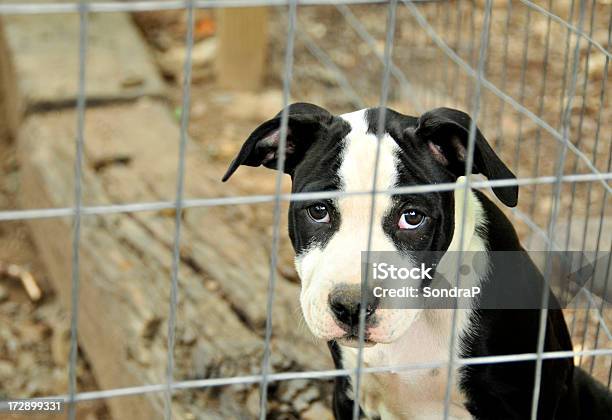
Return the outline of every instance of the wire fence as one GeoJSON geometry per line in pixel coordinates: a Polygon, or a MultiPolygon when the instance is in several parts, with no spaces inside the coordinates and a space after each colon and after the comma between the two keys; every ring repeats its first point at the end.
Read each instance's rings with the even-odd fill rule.
{"type": "MultiPolygon", "coordinates": [[[[612,7],[596,0],[573,0],[565,2],[567,17],[555,14],[552,0],[543,5],[528,0],[497,2],[378,0],[217,0],[159,1],[51,3],[0,3],[0,15],[60,13],[79,13],[80,21],[74,207],[0,211],[1,221],[65,217],[73,218],[72,257],[72,306],[68,393],[59,397],[67,400],[70,418],[76,418],[76,402],[150,393],[164,393],[164,419],[172,418],[172,396],[176,391],[241,384],[259,384],[261,388],[260,418],[266,418],[269,383],[297,379],[325,379],[356,374],[355,397],[358,401],[361,376],[367,374],[448,366],[444,419],[448,418],[454,367],[481,364],[536,360],[536,372],[531,419],[536,419],[543,360],[572,357],[590,358],[589,370],[592,374],[596,358],[608,360],[608,389],[612,375],[612,348],[600,346],[600,332],[612,341],[604,312],[612,259],[608,259],[603,293],[596,297],[591,290],[582,290],[597,314],[597,328],[593,349],[586,349],[588,310],[580,343],[573,352],[544,352],[547,310],[541,310],[538,345],[536,353],[461,359],[454,354],[455,327],[447,360],[401,366],[363,367],[361,345],[356,369],[275,373],[271,367],[271,343],[274,321],[272,314],[277,271],[282,202],[342,197],[348,195],[407,194],[457,190],[467,196],[469,190],[516,185],[527,188],[527,198],[511,215],[527,229],[529,245],[539,237],[545,250],[569,250],[575,213],[585,219],[578,248],[602,253],[612,251],[603,234],[610,216],[607,204],[611,190],[611,145],[608,82],[612,20],[612,7]],[[162,202],[139,202],[113,205],[83,206],[82,172],[85,131],[88,18],[94,13],[184,10],[187,16],[186,53],[183,70],[182,110],[190,109],[194,16],[196,9],[274,6],[281,8],[286,18],[285,52],[282,77],[283,103],[279,162],[274,194],[225,197],[185,198],[184,188],[189,112],[181,113],[175,201],[162,202]],[[486,133],[495,133],[495,150],[512,159],[517,180],[468,180],[466,184],[421,185],[376,191],[376,172],[371,191],[283,194],[281,188],[288,120],[287,106],[295,89],[294,62],[296,43],[301,43],[333,75],[348,104],[358,107],[372,106],[371,99],[363,97],[351,78],[298,20],[303,6],[333,7],[349,28],[365,43],[382,66],[378,103],[383,109],[391,102],[408,101],[417,113],[436,106],[455,104],[469,111],[472,116],[465,175],[472,174],[476,122],[486,133]],[[81,220],[87,216],[175,209],[167,343],[168,353],[165,383],[79,393],[76,381],[81,220]],[[261,374],[254,375],[175,381],[174,358],[181,234],[183,209],[263,203],[274,204],[274,219],[270,260],[268,299],[261,374]],[[384,49],[359,18],[354,5],[387,7],[384,49]],[[419,52],[432,52],[429,60],[440,64],[432,71],[419,72],[419,52]],[[397,41],[395,35],[399,26],[409,26],[415,36],[397,41]],[[601,11],[607,13],[607,27],[598,27],[595,18],[601,11]],[[551,68],[551,60],[562,63],[562,69],[551,68]],[[596,225],[594,242],[587,226],[596,225]],[[496,36],[496,48],[491,48],[491,37],[496,36]]],[[[361,305],[359,341],[364,342],[365,305],[361,305]]],[[[381,111],[378,126],[378,150],[386,113],[381,111]]],[[[375,200],[372,200],[369,245],[371,241],[375,200]]],[[[463,242],[465,220],[458,229],[463,242]]],[[[359,408],[356,403],[353,418],[359,418],[359,408]]],[[[572,332],[580,326],[573,317],[572,332]]]]}

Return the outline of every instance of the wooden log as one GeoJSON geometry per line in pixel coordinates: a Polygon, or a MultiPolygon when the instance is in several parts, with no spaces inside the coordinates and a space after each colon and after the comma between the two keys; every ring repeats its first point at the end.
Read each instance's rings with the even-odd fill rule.
{"type": "MultiPolygon", "coordinates": [[[[273,205],[269,204],[198,208],[184,210],[184,246],[182,251],[185,261],[215,282],[220,291],[250,327],[262,333],[267,313],[266,303],[269,272],[269,246],[271,238],[267,229],[271,226],[273,205]]],[[[127,159],[129,163],[108,166],[99,173],[110,199],[116,203],[163,201],[175,199],[179,133],[171,115],[161,103],[143,100],[133,107],[117,107],[111,111],[89,110],[86,147],[86,154],[91,162],[127,159]],[[140,125],[134,121],[147,121],[140,125]]],[[[274,312],[275,330],[280,337],[293,338],[300,343],[302,357],[314,359],[307,363],[317,368],[328,366],[328,356],[321,357],[320,345],[313,344],[311,338],[303,338],[305,330],[296,330],[295,326],[303,323],[299,309],[299,287],[281,276],[277,283],[274,312]]],[[[186,164],[185,198],[193,198],[235,196],[245,194],[232,184],[219,182],[225,167],[214,166],[199,145],[189,142],[186,164]]],[[[133,214],[134,218],[147,226],[159,240],[169,248],[172,246],[174,225],[173,212],[141,212],[133,214]]],[[[283,243],[287,246],[287,235],[283,232],[283,243]]],[[[275,176],[270,172],[270,185],[275,176]]]]}
{"type": "MultiPolygon", "coordinates": [[[[6,105],[7,121],[11,134],[15,135],[22,117],[30,112],[59,107],[73,107],[76,101],[78,78],[79,15],[73,14],[8,15],[0,18],[0,81],[6,105]]],[[[143,96],[165,97],[165,88],[146,45],[126,13],[89,14],[86,79],[86,94],[90,103],[112,102],[129,100],[143,96]]]]}
{"type": "MultiPolygon", "coordinates": [[[[131,214],[83,216],[81,246],[81,280],[79,342],[91,363],[98,382],[103,389],[163,382],[166,363],[166,340],[171,262],[171,250],[174,225],[172,212],[143,212],[131,214]]],[[[265,318],[269,256],[263,243],[270,238],[244,235],[245,227],[233,222],[236,215],[248,214],[248,207],[186,209],[184,218],[177,321],[176,380],[207,377],[222,377],[258,373],[261,367],[263,322],[265,318]]],[[[88,109],[86,118],[83,199],[85,205],[166,200],[174,200],[179,132],[169,112],[163,105],[153,101],[142,101],[138,104],[88,109]]],[[[22,173],[21,204],[23,208],[72,206],[75,112],[67,110],[30,116],[22,129],[18,144],[22,173]]],[[[298,287],[280,276],[278,280],[274,310],[273,369],[279,371],[330,368],[330,360],[322,345],[313,343],[305,328],[299,329],[298,287]]],[[[70,264],[71,218],[29,221],[36,244],[49,271],[53,284],[65,306],[70,302],[70,264]]],[[[257,404],[250,404],[254,386],[223,387],[215,392],[181,391],[175,397],[175,418],[187,418],[205,413],[227,417],[256,416],[257,404]]],[[[234,190],[221,183],[198,145],[188,144],[186,197],[211,197],[236,194],[234,190]]],[[[116,418],[158,418],[162,409],[162,394],[148,394],[140,397],[109,399],[109,405],[116,418]]],[[[290,402],[280,402],[283,394],[271,394],[271,407],[292,407],[290,402]]],[[[306,386],[317,390],[326,384],[312,382],[306,386]]],[[[317,391],[319,401],[327,393],[317,391]]]]}
{"type": "Polygon", "coordinates": [[[254,7],[252,8],[238,8],[218,9],[217,14],[217,36],[219,40],[215,65],[217,81],[222,88],[238,90],[255,90],[261,87],[265,73],[265,66],[267,54],[268,9],[264,7],[254,7]]]}

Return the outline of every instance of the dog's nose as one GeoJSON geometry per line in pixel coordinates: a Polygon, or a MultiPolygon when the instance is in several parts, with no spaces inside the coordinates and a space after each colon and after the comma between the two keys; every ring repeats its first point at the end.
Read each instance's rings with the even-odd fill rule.
{"type": "MultiPolygon", "coordinates": [[[[333,289],[329,296],[329,304],[332,312],[337,321],[342,325],[350,328],[359,326],[359,319],[361,304],[361,287],[358,285],[339,285],[333,289]]],[[[374,313],[378,305],[379,299],[370,294],[366,298],[366,309],[365,313],[366,321],[366,326],[372,321],[374,313]]]]}

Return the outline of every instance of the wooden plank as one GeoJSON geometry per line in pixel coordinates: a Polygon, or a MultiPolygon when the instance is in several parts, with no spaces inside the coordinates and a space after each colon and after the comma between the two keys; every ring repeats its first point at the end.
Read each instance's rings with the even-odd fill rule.
{"type": "MultiPolygon", "coordinates": [[[[78,14],[46,14],[42,15],[7,15],[0,18],[0,77],[7,105],[7,118],[11,132],[15,134],[23,115],[42,109],[74,106],[76,100],[78,79],[78,62],[79,18],[78,14]]],[[[90,103],[111,102],[134,99],[143,96],[164,97],[165,89],[152,58],[143,40],[128,15],[123,13],[101,13],[89,15],[88,29],[86,94],[90,103]]]]}
{"type": "MultiPolygon", "coordinates": [[[[184,261],[206,276],[249,326],[262,333],[267,314],[266,304],[268,291],[270,234],[266,231],[272,223],[272,202],[264,205],[226,206],[184,210],[183,249],[184,261]]],[[[98,173],[112,202],[121,203],[145,201],[174,200],[178,154],[179,133],[170,113],[159,103],[152,101],[141,101],[136,107],[118,107],[111,112],[90,111],[89,126],[87,132],[86,153],[91,162],[129,159],[129,165],[113,165],[98,173]],[[134,124],[134,121],[147,121],[147,124],[134,124]]],[[[318,369],[329,367],[329,358],[321,346],[313,342],[307,331],[296,329],[296,325],[303,325],[299,304],[299,286],[288,281],[278,272],[279,278],[275,292],[274,327],[278,336],[300,344],[286,348],[288,352],[299,349],[295,354],[300,364],[318,369]]],[[[185,196],[189,198],[209,198],[234,196],[244,194],[231,185],[219,182],[222,169],[214,167],[200,146],[190,142],[186,159],[186,173],[185,196]]],[[[158,239],[170,249],[173,241],[173,218],[171,213],[161,218],[159,213],[141,212],[132,216],[149,228],[158,239]]],[[[292,264],[292,255],[285,254],[285,265],[292,264]]],[[[288,244],[287,235],[283,235],[282,242],[286,248],[288,244]]]]}
{"type": "Polygon", "coordinates": [[[255,7],[253,8],[237,8],[221,9],[217,11],[217,36],[219,40],[215,65],[217,81],[222,88],[240,90],[258,90],[262,85],[265,74],[265,67],[267,52],[268,10],[264,7],[255,7]]]}
{"type": "MultiPolygon", "coordinates": [[[[81,245],[81,282],[79,340],[90,361],[99,384],[103,389],[163,382],[166,359],[166,337],[173,230],[174,226],[172,212],[145,212],[126,215],[84,216],[81,245]]],[[[268,237],[245,236],[243,226],[232,222],[235,216],[248,213],[249,207],[186,210],[181,251],[182,261],[179,279],[179,300],[177,326],[176,379],[243,375],[257,373],[261,364],[269,256],[263,243],[268,237]]],[[[154,101],[142,101],[138,104],[92,108],[87,111],[85,138],[84,203],[88,205],[173,199],[176,175],[178,129],[169,112],[163,105],[154,101]]],[[[27,208],[67,206],[72,203],[75,112],[67,110],[30,116],[27,120],[18,141],[22,175],[21,206],[27,208]]],[[[314,343],[305,328],[299,328],[298,287],[280,276],[274,310],[273,369],[277,371],[330,368],[330,359],[323,346],[314,343]]],[[[257,416],[257,404],[248,403],[258,396],[254,386],[223,387],[215,392],[182,391],[175,396],[176,418],[185,418],[205,412],[225,418],[257,416]]],[[[70,301],[70,255],[71,219],[29,221],[36,244],[51,274],[52,281],[66,307],[70,301]]],[[[188,197],[210,197],[236,194],[213,174],[201,148],[189,142],[186,192],[188,197]]],[[[161,394],[151,394],[143,397],[108,400],[112,413],[118,418],[158,418],[161,411],[161,394]]],[[[290,385],[284,384],[271,394],[272,406],[291,413],[304,403],[294,405],[282,390],[290,385]]],[[[322,382],[307,382],[301,387],[321,401],[327,391],[319,391],[322,382]]]]}
{"type": "MultiPolygon", "coordinates": [[[[126,306],[127,301],[114,299],[113,295],[122,295],[121,282],[117,280],[125,274],[143,278],[136,260],[103,230],[91,228],[92,218],[84,222],[82,249],[83,258],[80,303],[79,338],[82,347],[89,356],[99,384],[104,388],[127,386],[145,383],[144,379],[133,374],[133,369],[123,360],[125,349],[122,338],[123,334],[137,336],[134,326],[138,324],[138,313],[126,306]],[[122,261],[115,261],[115,255],[100,254],[95,259],[91,257],[98,245],[104,245],[105,249],[118,251],[122,261]],[[113,261],[123,267],[137,267],[124,273],[117,269],[113,261]],[[120,329],[110,331],[103,326],[107,324],[120,325],[120,329]],[[97,302],[100,306],[86,303],[97,302]],[[115,273],[109,273],[114,267],[115,273]],[[112,311],[104,310],[113,307],[112,311]]],[[[22,167],[22,181],[20,199],[21,205],[26,208],[51,207],[64,204],[69,200],[72,176],[68,166],[54,165],[52,161],[66,161],[72,156],[65,150],[57,150],[51,141],[42,142],[41,147],[34,147],[33,143],[44,137],[36,127],[36,120],[32,120],[19,138],[22,167]],[[29,158],[23,158],[24,152],[29,158]]],[[[65,308],[70,308],[70,260],[71,220],[62,218],[30,222],[31,231],[54,286],[65,308]]],[[[154,406],[160,404],[148,404],[130,399],[109,400],[112,413],[131,417],[140,412],[154,416],[157,411],[154,406]]],[[[98,194],[100,190],[89,178],[85,184],[87,194],[98,194]]]]}

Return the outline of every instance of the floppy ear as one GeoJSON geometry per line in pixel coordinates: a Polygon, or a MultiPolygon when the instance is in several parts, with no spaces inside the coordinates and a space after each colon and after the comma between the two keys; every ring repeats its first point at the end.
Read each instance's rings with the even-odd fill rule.
{"type": "MultiPolygon", "coordinates": [[[[306,152],[316,137],[318,132],[326,128],[334,117],[326,110],[310,103],[296,103],[289,106],[284,170],[285,173],[292,174],[296,166],[303,158],[306,152]]],[[[278,149],[281,138],[280,138],[282,110],[274,118],[263,123],[248,137],[238,154],[234,159],[222,179],[223,182],[227,181],[240,165],[244,165],[256,167],[261,165],[273,169],[277,169],[278,149]]]]}
{"type": "MultiPolygon", "coordinates": [[[[465,163],[467,154],[468,140],[471,118],[464,112],[448,108],[437,108],[422,115],[418,120],[415,132],[416,137],[427,142],[429,148],[435,159],[445,166],[458,177],[465,175],[465,163]]],[[[504,179],[516,179],[516,177],[500,159],[488,143],[478,128],[476,126],[474,154],[472,173],[479,173],[491,180],[504,179]]],[[[516,206],[518,198],[518,186],[492,188],[495,195],[507,206],[512,207],[516,206]]]]}

